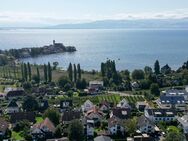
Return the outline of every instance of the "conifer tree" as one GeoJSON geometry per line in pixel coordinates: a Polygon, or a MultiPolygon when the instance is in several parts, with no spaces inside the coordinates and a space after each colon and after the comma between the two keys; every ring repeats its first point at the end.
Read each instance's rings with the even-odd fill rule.
{"type": "Polygon", "coordinates": [[[28,73],[29,81],[31,81],[31,74],[32,76],[31,71],[31,67],[29,61],[27,64],[28,69],[28,73]]]}
{"type": "Polygon", "coordinates": [[[49,61],[48,64],[48,82],[51,82],[52,78],[52,71],[51,66],[49,61]]]}
{"type": "Polygon", "coordinates": [[[37,67],[37,76],[39,80],[39,84],[40,82],[40,74],[38,66],[37,67]]]}
{"type": "Polygon", "coordinates": [[[78,75],[78,79],[81,79],[81,68],[79,63],[77,66],[78,75]]]}
{"type": "Polygon", "coordinates": [[[77,69],[75,63],[74,65],[74,82],[78,81],[77,80],[77,69]]]}
{"type": "Polygon", "coordinates": [[[24,62],[24,80],[27,81],[28,79],[28,73],[27,66],[24,62]]]}
{"type": "Polygon", "coordinates": [[[45,63],[44,66],[44,81],[47,82],[48,78],[47,73],[48,75],[47,71],[47,67],[45,63]]]}
{"type": "Polygon", "coordinates": [[[73,75],[72,64],[70,62],[68,69],[68,74],[70,81],[73,81],[73,75]]]}

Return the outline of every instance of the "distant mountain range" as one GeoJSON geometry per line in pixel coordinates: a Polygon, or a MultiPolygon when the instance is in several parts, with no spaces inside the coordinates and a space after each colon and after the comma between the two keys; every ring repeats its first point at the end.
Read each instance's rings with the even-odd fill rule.
{"type": "Polygon", "coordinates": [[[129,20],[105,20],[90,22],[85,23],[67,24],[61,24],[52,26],[28,27],[0,27],[0,31],[2,29],[111,29],[132,28],[157,28],[155,29],[162,28],[170,28],[174,29],[177,28],[188,29],[188,18],[184,18],[182,19],[147,19],[129,20]]]}
{"type": "Polygon", "coordinates": [[[65,29],[109,29],[126,28],[188,28],[188,18],[184,18],[186,19],[160,19],[136,20],[107,20],[91,22],[87,23],[71,24],[61,24],[54,26],[48,27],[46,28],[65,29]]]}

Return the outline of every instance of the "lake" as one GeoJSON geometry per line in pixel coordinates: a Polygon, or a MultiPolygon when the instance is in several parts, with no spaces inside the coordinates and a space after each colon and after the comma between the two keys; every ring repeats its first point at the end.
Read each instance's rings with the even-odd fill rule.
{"type": "Polygon", "coordinates": [[[27,47],[37,47],[52,44],[52,39],[65,45],[71,45],[76,47],[77,51],[74,53],[63,53],[24,59],[22,61],[32,63],[41,64],[58,61],[60,66],[66,69],[70,62],[75,63],[80,63],[82,68],[86,70],[93,70],[91,69],[99,70],[101,62],[107,60],[108,58],[116,61],[118,71],[119,70],[127,69],[132,70],[137,68],[143,68],[147,65],[152,67],[156,59],[158,59],[161,65],[165,65],[167,63],[173,68],[175,69],[182,65],[183,62],[187,61],[188,57],[188,30],[183,30],[179,29],[175,30],[165,29],[21,29],[17,30],[0,30],[0,49],[20,48],[27,47]]]}

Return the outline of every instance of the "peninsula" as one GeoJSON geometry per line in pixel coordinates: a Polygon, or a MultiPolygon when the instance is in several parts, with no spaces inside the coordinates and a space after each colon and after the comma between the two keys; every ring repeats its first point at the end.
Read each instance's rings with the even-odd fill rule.
{"type": "Polygon", "coordinates": [[[12,56],[16,59],[26,58],[39,56],[42,55],[46,55],[59,53],[68,52],[75,52],[76,50],[77,49],[73,46],[66,46],[62,44],[64,43],[56,43],[54,39],[53,42],[54,43],[50,45],[46,45],[42,47],[36,47],[26,48],[16,49],[4,50],[6,51],[0,50],[0,54],[9,55],[7,56],[12,56]]]}

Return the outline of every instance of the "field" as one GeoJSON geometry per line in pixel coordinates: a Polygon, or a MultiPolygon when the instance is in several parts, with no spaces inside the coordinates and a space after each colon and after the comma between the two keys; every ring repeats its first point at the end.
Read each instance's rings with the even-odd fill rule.
{"type": "Polygon", "coordinates": [[[55,102],[54,100],[54,104],[60,101],[60,100],[67,99],[72,99],[74,104],[76,104],[73,106],[81,106],[86,100],[90,100],[92,102],[97,105],[98,104],[102,102],[103,101],[107,101],[111,103],[118,104],[120,101],[121,100],[124,98],[130,103],[134,103],[133,104],[137,102],[138,101],[145,101],[144,97],[142,96],[125,96],[123,97],[117,94],[105,94],[101,95],[94,95],[90,96],[76,97],[71,98],[65,97],[60,97],[59,96],[58,101],[55,102]]]}

